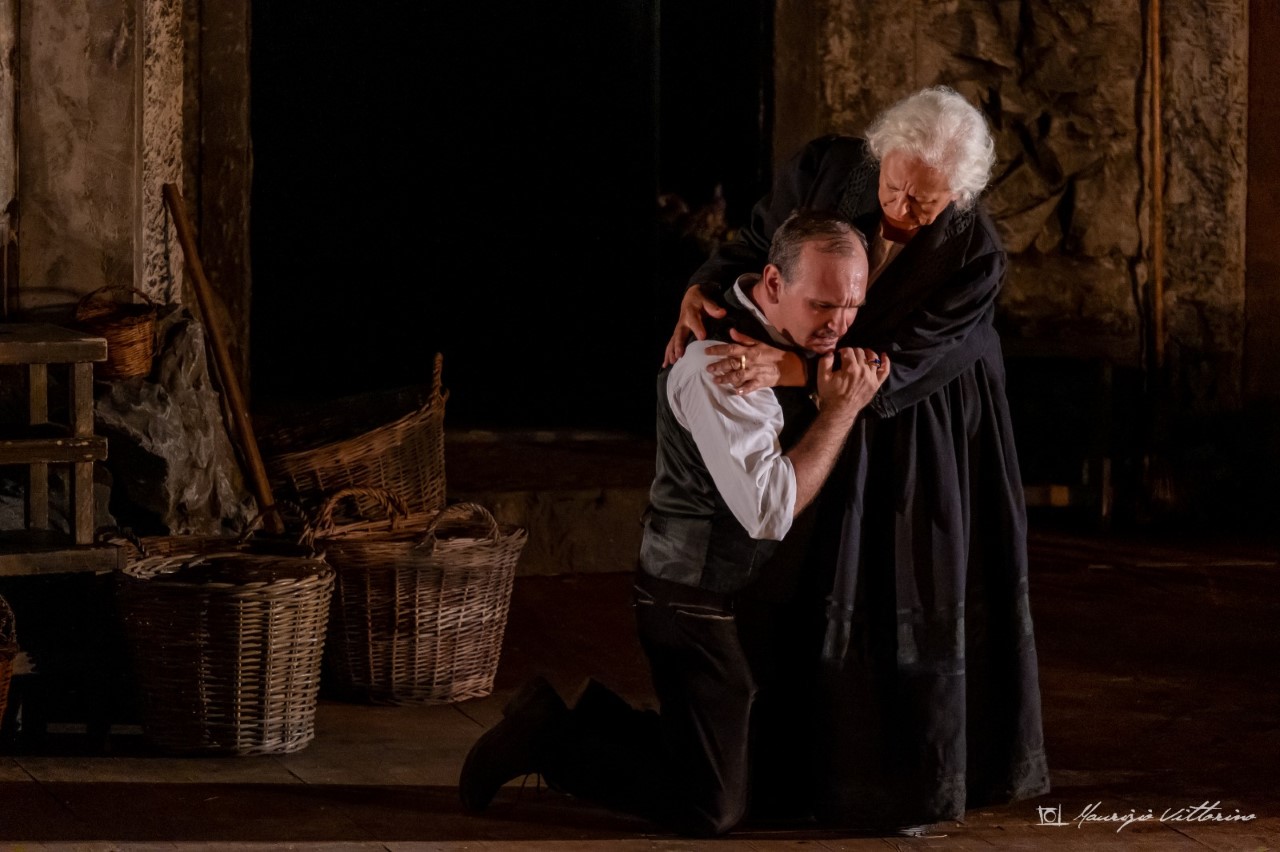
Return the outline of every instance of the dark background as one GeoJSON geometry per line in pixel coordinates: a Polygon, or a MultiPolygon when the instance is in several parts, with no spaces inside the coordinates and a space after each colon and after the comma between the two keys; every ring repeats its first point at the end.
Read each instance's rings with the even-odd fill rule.
{"type": "Polygon", "coordinates": [[[700,258],[659,226],[658,194],[675,191],[696,209],[722,184],[731,223],[740,222],[768,182],[771,0],[598,3],[367,4],[355,15],[349,4],[324,0],[307,4],[254,4],[252,53],[252,128],[254,143],[252,373],[255,404],[323,400],[428,381],[433,353],[443,352],[450,427],[599,428],[647,432],[652,429],[653,382],[685,281],[700,258]]]}

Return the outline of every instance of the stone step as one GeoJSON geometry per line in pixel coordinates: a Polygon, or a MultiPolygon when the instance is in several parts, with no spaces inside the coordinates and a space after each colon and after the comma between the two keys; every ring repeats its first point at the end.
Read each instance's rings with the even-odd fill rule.
{"type": "Polygon", "coordinates": [[[476,502],[490,510],[499,522],[524,527],[529,533],[517,573],[524,575],[630,571],[639,549],[642,516],[654,470],[654,440],[622,433],[578,431],[524,431],[446,430],[445,455],[448,500],[476,502]]]}

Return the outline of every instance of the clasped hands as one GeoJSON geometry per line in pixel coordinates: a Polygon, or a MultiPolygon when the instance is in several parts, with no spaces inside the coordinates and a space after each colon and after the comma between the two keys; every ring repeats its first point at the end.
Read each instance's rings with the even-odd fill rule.
{"type": "MultiPolygon", "coordinates": [[[[806,385],[806,365],[799,354],[770,345],[730,328],[731,343],[721,343],[706,348],[706,354],[720,359],[709,364],[707,368],[717,382],[728,386],[740,395],[767,387],[802,386],[806,385]]],[[[728,312],[703,294],[699,287],[691,286],[682,299],[676,327],[665,349],[663,367],[669,366],[683,356],[687,342],[692,337],[702,341],[707,336],[702,314],[721,319],[728,312]]],[[[889,364],[887,356],[868,350],[847,347],[839,350],[842,364],[840,369],[846,371],[853,367],[866,367],[872,372],[872,396],[888,374],[889,364]]],[[[831,374],[833,366],[829,354],[820,361],[818,397],[824,394],[820,383],[824,373],[831,374]]],[[[861,404],[870,400],[869,395],[861,404]]]]}

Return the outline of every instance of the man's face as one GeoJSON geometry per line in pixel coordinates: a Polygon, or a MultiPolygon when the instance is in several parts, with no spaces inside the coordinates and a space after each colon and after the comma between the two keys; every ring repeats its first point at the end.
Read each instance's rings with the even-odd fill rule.
{"type": "Polygon", "coordinates": [[[933,222],[955,197],[946,178],[940,171],[925,164],[918,158],[897,149],[885,155],[881,162],[878,196],[885,222],[897,230],[910,233],[933,222]]]}
{"type": "Polygon", "coordinates": [[[777,266],[766,266],[765,282],[770,283],[770,293],[777,307],[769,321],[794,344],[819,354],[834,352],[840,339],[849,328],[865,299],[867,264],[865,252],[858,246],[856,256],[850,257],[820,251],[814,241],[802,244],[799,262],[788,286],[783,286],[777,266]]]}

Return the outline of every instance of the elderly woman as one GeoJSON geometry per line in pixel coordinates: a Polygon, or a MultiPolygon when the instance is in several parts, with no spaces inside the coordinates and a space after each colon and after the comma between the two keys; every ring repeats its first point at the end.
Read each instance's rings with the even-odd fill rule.
{"type": "MultiPolygon", "coordinates": [[[[798,790],[801,777],[812,776],[814,812],[824,821],[879,829],[959,818],[968,807],[1025,798],[1048,791],[1036,657],[1028,600],[1025,507],[1008,411],[1000,341],[993,327],[994,307],[1008,262],[992,222],[978,202],[994,161],[992,138],[982,114],[950,88],[920,90],[889,108],[868,129],[865,140],[830,135],[813,141],[784,166],[736,241],[725,245],[696,272],[667,354],[678,359],[690,332],[702,338],[701,313],[723,314],[714,299],[740,275],[760,269],[773,231],[795,208],[837,210],[869,236],[870,281],[867,299],[842,343],[891,353],[889,377],[848,438],[842,465],[831,478],[807,550],[807,589],[797,600],[815,623],[805,654],[818,661],[806,699],[797,658],[780,659],[775,639],[806,636],[803,622],[755,642],[777,670],[793,676],[772,711],[777,735],[794,737],[795,727],[816,731],[813,766],[782,771],[780,789],[798,790]]],[[[807,381],[801,357],[737,335],[713,353],[725,356],[709,368],[739,392],[807,381]]],[[[762,744],[776,731],[760,731],[762,744]]],[[[761,673],[766,692],[772,675],[761,673]]]]}

